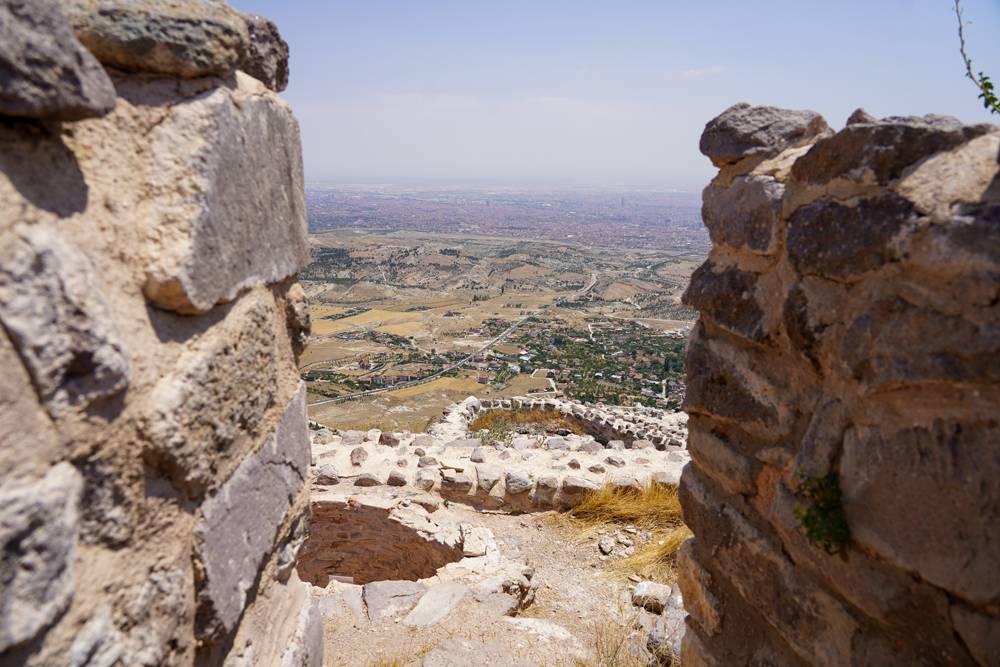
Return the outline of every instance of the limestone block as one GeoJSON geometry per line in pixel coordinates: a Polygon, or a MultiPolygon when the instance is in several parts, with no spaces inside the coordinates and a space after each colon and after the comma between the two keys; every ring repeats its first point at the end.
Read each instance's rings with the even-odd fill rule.
{"type": "Polygon", "coordinates": [[[382,484],[378,477],[371,473],[361,473],[355,478],[354,485],[360,487],[366,487],[381,486],[382,484]]]}
{"type": "Polygon", "coordinates": [[[756,297],[759,275],[730,266],[726,267],[718,265],[710,259],[695,270],[683,298],[685,304],[697,310],[728,331],[757,342],[763,342],[769,338],[769,333],[766,329],[763,310],[756,297]]]}
{"type": "Polygon", "coordinates": [[[752,461],[729,443],[702,427],[696,426],[689,430],[688,445],[691,456],[700,469],[714,479],[730,493],[737,495],[741,494],[750,495],[756,491],[752,461]]]}
{"type": "Polygon", "coordinates": [[[8,478],[43,474],[52,461],[57,460],[61,449],[56,431],[49,417],[37,398],[28,374],[2,327],[0,327],[0,367],[3,371],[0,375],[0,467],[8,478]]]}
{"type": "Polygon", "coordinates": [[[470,591],[465,585],[455,582],[447,582],[432,586],[425,592],[416,605],[403,620],[404,625],[420,627],[433,625],[447,616],[470,591]]]}
{"type": "Polygon", "coordinates": [[[221,1],[173,0],[164,3],[156,0],[65,0],[64,7],[78,38],[103,64],[127,71],[150,72],[186,78],[210,76],[225,76],[232,73],[243,58],[248,40],[246,23],[239,13],[221,1]]]}
{"type": "Polygon", "coordinates": [[[888,117],[874,123],[851,124],[830,137],[821,140],[805,155],[797,160],[791,170],[791,179],[803,182],[825,184],[838,179],[852,180],[860,183],[884,185],[899,177],[907,167],[935,153],[951,149],[993,130],[991,125],[966,126],[953,117],[933,115],[920,117],[888,117]]]}
{"type": "Polygon", "coordinates": [[[854,377],[863,383],[869,392],[918,384],[926,385],[947,382],[970,382],[993,383],[1000,381],[1000,337],[994,333],[1000,317],[978,322],[962,315],[948,315],[930,308],[914,306],[899,297],[874,302],[868,311],[856,318],[849,326],[843,337],[842,348],[843,359],[854,377]]]}
{"type": "Polygon", "coordinates": [[[277,92],[283,91],[287,87],[289,74],[288,62],[289,52],[288,44],[281,36],[276,25],[265,17],[255,14],[244,14],[248,35],[248,41],[245,55],[239,66],[241,70],[265,84],[269,88],[277,92]]]}
{"type": "Polygon", "coordinates": [[[781,610],[764,616],[772,627],[807,664],[836,665],[851,664],[854,639],[862,632],[857,621],[838,599],[823,589],[797,569],[782,552],[779,542],[729,504],[688,466],[682,478],[681,499],[685,521],[692,529],[698,541],[713,545],[713,571],[728,573],[729,582],[747,604],[762,610],[781,610]]]}
{"type": "Polygon", "coordinates": [[[386,483],[390,486],[405,486],[407,483],[407,477],[402,471],[394,470],[389,473],[386,483]]]}
{"type": "Polygon", "coordinates": [[[0,653],[29,640],[51,623],[67,608],[74,594],[75,578],[76,539],[78,530],[78,506],[82,485],[80,474],[69,463],[60,463],[50,469],[43,478],[35,480],[4,480],[0,487],[0,606],[0,653]]]}
{"type": "Polygon", "coordinates": [[[319,611],[319,606],[316,601],[309,599],[301,608],[292,636],[288,638],[287,643],[281,657],[280,667],[321,667],[323,660],[323,633],[322,618],[319,611]]]}
{"type": "Polygon", "coordinates": [[[729,358],[720,353],[720,348],[726,348],[723,344],[707,340],[703,334],[703,326],[699,323],[688,345],[686,361],[686,367],[697,371],[688,376],[684,408],[690,414],[704,414],[737,423],[746,430],[766,436],[786,430],[782,406],[774,396],[776,391],[768,380],[748,370],[751,365],[745,357],[735,356],[729,358]]]}
{"type": "Polygon", "coordinates": [[[703,197],[702,218],[713,243],[726,245],[739,249],[745,248],[756,254],[768,255],[776,252],[778,241],[779,221],[784,185],[770,176],[747,175],[735,178],[730,184],[714,184],[705,189],[703,197]]]}
{"type": "MultiPolygon", "coordinates": [[[[301,284],[297,282],[291,286],[286,294],[287,301],[286,306],[286,317],[292,332],[293,345],[298,349],[303,349],[311,333],[311,320],[309,310],[309,303],[301,284]]],[[[328,430],[324,429],[328,435],[333,436],[328,430]]]]}
{"type": "Polygon", "coordinates": [[[868,273],[900,259],[893,239],[918,215],[912,204],[892,193],[883,193],[860,201],[851,207],[829,199],[822,199],[797,209],[788,221],[787,250],[791,263],[800,274],[817,276],[838,281],[855,281],[868,273]]]}
{"type": "Polygon", "coordinates": [[[529,491],[533,485],[530,475],[520,470],[509,470],[505,472],[505,484],[506,494],[515,495],[529,491]]]}
{"type": "Polygon", "coordinates": [[[185,314],[205,312],[217,303],[231,300],[241,291],[257,284],[278,282],[294,274],[308,262],[301,150],[298,126],[286,104],[251,78],[238,74],[235,88],[221,86],[185,103],[171,106],[167,117],[151,131],[150,199],[141,214],[147,225],[148,244],[145,295],[156,306],[185,314]]]}
{"type": "Polygon", "coordinates": [[[700,139],[699,150],[712,160],[713,164],[720,167],[735,163],[746,157],[768,157],[776,155],[786,149],[806,144],[818,137],[830,132],[830,128],[820,114],[810,111],[789,110],[766,106],[752,106],[746,103],[740,103],[730,107],[707,124],[700,139]]]}
{"type": "Polygon", "coordinates": [[[363,585],[363,596],[370,621],[374,622],[395,617],[413,607],[426,589],[421,583],[410,581],[376,581],[363,585]]]}
{"type": "Polygon", "coordinates": [[[996,604],[1000,597],[1000,579],[994,575],[1000,570],[1000,534],[993,528],[1000,523],[1000,483],[995,472],[1000,468],[1000,451],[995,445],[1000,432],[995,422],[961,422],[937,419],[927,426],[917,425],[892,432],[856,428],[848,431],[841,460],[840,482],[844,496],[844,506],[853,539],[897,566],[918,573],[921,578],[977,605],[996,604]]]}
{"type": "Polygon", "coordinates": [[[272,550],[277,531],[305,483],[310,458],[304,386],[300,387],[288,404],[284,416],[274,432],[268,435],[260,449],[245,458],[232,475],[215,494],[202,504],[202,517],[196,528],[197,547],[196,556],[200,564],[201,580],[198,593],[200,626],[198,632],[201,637],[215,637],[233,630],[247,601],[247,595],[257,578],[260,569],[272,550]]]}
{"type": "Polygon", "coordinates": [[[719,632],[721,625],[722,609],[711,589],[711,575],[697,561],[694,555],[694,538],[690,538],[682,544],[677,553],[678,585],[682,593],[685,607],[692,618],[708,636],[713,636],[719,632]]]}
{"type": "Polygon", "coordinates": [[[193,497],[198,497],[208,488],[220,463],[250,443],[258,435],[263,419],[274,402],[278,368],[274,348],[274,309],[268,294],[253,293],[241,300],[196,346],[181,356],[172,372],[157,383],[148,399],[144,428],[151,442],[146,458],[169,475],[173,483],[193,497]]]}
{"type": "Polygon", "coordinates": [[[667,605],[671,595],[671,587],[666,585],[650,581],[641,581],[633,589],[631,596],[632,603],[636,606],[641,607],[651,612],[658,614],[662,612],[667,605]]]}
{"type": "Polygon", "coordinates": [[[464,473],[451,470],[442,470],[441,475],[441,492],[444,494],[467,494],[473,489],[474,483],[470,476],[464,473]]]}
{"type": "Polygon", "coordinates": [[[82,408],[97,400],[115,395],[127,387],[129,364],[127,354],[100,286],[95,282],[92,265],[80,251],[66,242],[53,230],[44,226],[34,226],[16,234],[12,233],[0,236],[0,319],[31,378],[39,397],[53,416],[58,417],[71,410],[82,408]]]}
{"type": "Polygon", "coordinates": [[[76,39],[56,0],[3,0],[0,4],[0,79],[3,83],[0,99],[0,115],[69,121],[104,115],[115,107],[115,90],[108,76],[97,61],[76,39]]]}

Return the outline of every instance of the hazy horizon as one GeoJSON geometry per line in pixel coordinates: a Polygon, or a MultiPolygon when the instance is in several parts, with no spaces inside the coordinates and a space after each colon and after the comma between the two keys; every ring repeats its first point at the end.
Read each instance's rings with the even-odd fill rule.
{"type": "MultiPolygon", "coordinates": [[[[412,187],[641,189],[698,191],[715,172],[696,146],[705,121],[739,101],[819,111],[835,129],[860,105],[876,116],[945,113],[969,122],[998,122],[983,109],[961,67],[951,0],[899,0],[877,4],[858,2],[806,6],[786,0],[770,3],[767,10],[727,1],[706,7],[649,2],[607,3],[558,1],[493,3],[439,2],[399,5],[377,0],[363,3],[257,0],[232,0],[237,9],[262,13],[276,22],[291,48],[291,82],[285,94],[301,123],[307,178],[309,184],[408,185],[412,187]]],[[[991,38],[1000,23],[1000,1],[965,1],[968,46],[976,68],[1000,78],[1000,43],[991,38]]]]}

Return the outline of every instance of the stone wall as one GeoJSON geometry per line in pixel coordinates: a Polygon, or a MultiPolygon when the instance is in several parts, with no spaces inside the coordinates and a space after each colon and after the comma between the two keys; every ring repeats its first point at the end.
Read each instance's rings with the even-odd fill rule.
{"type": "Polygon", "coordinates": [[[714,244],[709,258],[694,274],[684,301],[701,313],[687,352],[690,463],[681,479],[685,519],[696,536],[681,549],[681,585],[689,618],[683,649],[684,665],[1000,665],[1000,254],[1000,127],[968,126],[941,116],[874,119],[860,110],[836,133],[815,113],[736,105],[706,125],[700,148],[721,171],[704,192],[703,217],[714,244]]]}
{"type": "Polygon", "coordinates": [[[308,259],[299,132],[289,107],[250,70],[274,88],[283,86],[287,51],[270,22],[236,13],[222,3],[97,0],[0,0],[0,367],[0,664],[108,667],[115,665],[318,665],[321,658],[319,617],[292,566],[306,525],[309,448],[304,396],[295,361],[309,321],[302,292],[293,276],[308,259]]]}

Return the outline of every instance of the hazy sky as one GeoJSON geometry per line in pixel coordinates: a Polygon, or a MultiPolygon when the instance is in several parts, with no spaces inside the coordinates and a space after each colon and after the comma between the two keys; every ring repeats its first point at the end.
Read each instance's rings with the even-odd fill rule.
{"type": "MultiPolygon", "coordinates": [[[[291,48],[291,76],[286,95],[301,122],[308,182],[475,183],[502,185],[577,185],[698,189],[715,173],[696,147],[705,122],[738,101],[817,110],[837,129],[858,105],[878,116],[935,112],[955,115],[968,122],[990,120],[962,72],[951,0],[721,1],[435,0],[230,0],[238,9],[262,13],[276,22],[291,48]]],[[[1000,0],[966,0],[967,37],[974,64],[1000,81],[1000,0]]]]}

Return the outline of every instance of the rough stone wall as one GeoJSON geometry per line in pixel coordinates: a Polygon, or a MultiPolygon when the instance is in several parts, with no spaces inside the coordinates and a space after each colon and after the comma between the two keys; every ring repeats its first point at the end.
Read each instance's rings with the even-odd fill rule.
{"type": "Polygon", "coordinates": [[[221,3],[3,0],[0,4],[0,402],[0,664],[81,667],[176,665],[319,665],[322,648],[318,614],[292,568],[306,525],[309,447],[304,397],[295,362],[309,318],[295,272],[308,261],[299,127],[287,105],[249,72],[246,19],[221,3]]]}
{"type": "Polygon", "coordinates": [[[706,125],[700,148],[721,171],[704,192],[703,216],[714,244],[708,260],[695,272],[684,301],[701,313],[688,350],[689,465],[681,478],[683,515],[696,536],[682,547],[680,581],[689,618],[683,649],[683,665],[1000,665],[1000,264],[1000,127],[968,126],[941,116],[875,119],[860,110],[835,134],[817,114],[737,104],[706,125]],[[808,533],[810,518],[822,521],[808,533]]]}

